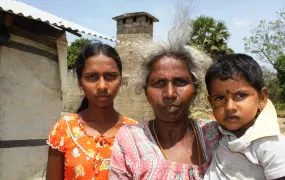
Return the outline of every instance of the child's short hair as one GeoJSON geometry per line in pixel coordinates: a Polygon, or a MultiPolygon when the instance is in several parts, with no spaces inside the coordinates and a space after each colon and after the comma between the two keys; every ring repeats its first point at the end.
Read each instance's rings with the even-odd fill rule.
{"type": "Polygon", "coordinates": [[[219,58],[215,61],[213,63],[207,71],[206,74],[205,78],[207,90],[210,95],[210,90],[211,82],[214,80],[218,79],[222,80],[235,79],[235,77],[233,76],[239,75],[243,76],[251,86],[257,90],[258,92],[262,92],[261,91],[264,86],[264,82],[263,80],[261,67],[259,65],[252,57],[245,54],[229,54],[231,55],[226,55],[219,58]]]}

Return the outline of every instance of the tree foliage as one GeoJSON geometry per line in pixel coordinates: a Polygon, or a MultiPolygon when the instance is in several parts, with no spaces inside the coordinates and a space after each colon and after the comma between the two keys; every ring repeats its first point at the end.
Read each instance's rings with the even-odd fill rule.
{"type": "Polygon", "coordinates": [[[283,56],[284,55],[285,45],[285,11],[281,10],[280,12],[277,12],[277,19],[274,21],[270,21],[268,22],[264,20],[261,20],[258,26],[251,30],[251,36],[249,37],[244,38],[245,44],[245,50],[248,52],[256,54],[260,57],[261,60],[270,64],[278,71],[279,67],[275,62],[276,62],[279,56],[283,56]]]}
{"type": "Polygon", "coordinates": [[[72,42],[70,46],[68,46],[67,53],[67,61],[68,67],[70,70],[73,66],[77,58],[80,54],[81,50],[85,44],[90,42],[91,41],[85,38],[81,38],[79,39],[78,39],[73,42],[72,42]]]}
{"type": "Polygon", "coordinates": [[[245,51],[252,53],[257,54],[262,61],[271,64],[277,72],[277,76],[279,81],[279,85],[283,90],[281,93],[281,97],[285,102],[285,53],[284,55],[285,47],[285,10],[283,9],[277,13],[277,19],[273,21],[269,21],[261,20],[258,26],[251,30],[251,36],[244,38],[245,44],[245,51]]]}
{"type": "Polygon", "coordinates": [[[217,57],[227,54],[235,52],[227,46],[227,42],[230,36],[228,29],[223,21],[218,21],[211,17],[205,16],[201,16],[192,22],[193,24],[193,32],[191,36],[191,43],[199,49],[203,51],[208,55],[214,59],[219,58],[217,57]]]}
{"type": "Polygon", "coordinates": [[[282,89],[280,85],[279,80],[276,73],[270,69],[265,67],[262,67],[263,75],[264,82],[266,87],[268,88],[269,92],[269,99],[274,103],[278,103],[280,102],[280,98],[282,91],[282,89]]]}

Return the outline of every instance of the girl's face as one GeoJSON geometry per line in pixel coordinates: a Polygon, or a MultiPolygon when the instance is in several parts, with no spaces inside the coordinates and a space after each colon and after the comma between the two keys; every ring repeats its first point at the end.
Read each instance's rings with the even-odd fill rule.
{"type": "Polygon", "coordinates": [[[249,84],[244,77],[240,75],[236,75],[233,79],[223,80],[217,79],[212,81],[210,85],[209,100],[213,110],[214,115],[219,124],[230,131],[245,130],[253,124],[255,118],[258,111],[263,109],[267,101],[268,93],[266,88],[262,89],[261,94],[249,84]]]}
{"type": "Polygon", "coordinates": [[[148,79],[146,91],[147,98],[153,109],[155,114],[156,118],[162,121],[169,122],[177,122],[183,118],[187,117],[194,90],[193,82],[191,74],[189,73],[188,66],[182,60],[164,56],[155,62],[152,66],[151,72],[148,79]]]}
{"type": "Polygon", "coordinates": [[[89,57],[86,61],[82,73],[80,81],[80,85],[85,94],[86,97],[91,105],[98,107],[107,107],[113,105],[113,101],[119,89],[121,81],[120,73],[116,63],[113,59],[102,54],[97,55],[89,57]]]}

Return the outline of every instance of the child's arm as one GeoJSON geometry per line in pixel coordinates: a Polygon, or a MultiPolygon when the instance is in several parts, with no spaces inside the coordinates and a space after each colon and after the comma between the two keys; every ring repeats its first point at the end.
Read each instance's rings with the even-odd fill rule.
{"type": "Polygon", "coordinates": [[[272,180],[285,180],[285,176],[283,176],[283,177],[275,179],[272,180]]]}
{"type": "Polygon", "coordinates": [[[259,139],[259,141],[255,147],[257,157],[261,165],[263,166],[264,170],[265,177],[268,179],[276,179],[285,180],[285,136],[281,135],[279,136],[275,136],[259,139]]]}

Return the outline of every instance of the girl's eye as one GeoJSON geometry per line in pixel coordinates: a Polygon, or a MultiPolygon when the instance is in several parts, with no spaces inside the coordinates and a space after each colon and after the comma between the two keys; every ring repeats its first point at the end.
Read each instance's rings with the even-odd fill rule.
{"type": "Polygon", "coordinates": [[[119,76],[117,74],[109,73],[110,74],[105,74],[104,77],[104,79],[108,81],[109,80],[113,80],[117,78],[119,76]]]}
{"type": "Polygon", "coordinates": [[[99,78],[95,75],[89,75],[88,74],[87,79],[91,81],[95,81],[99,78]]]}

